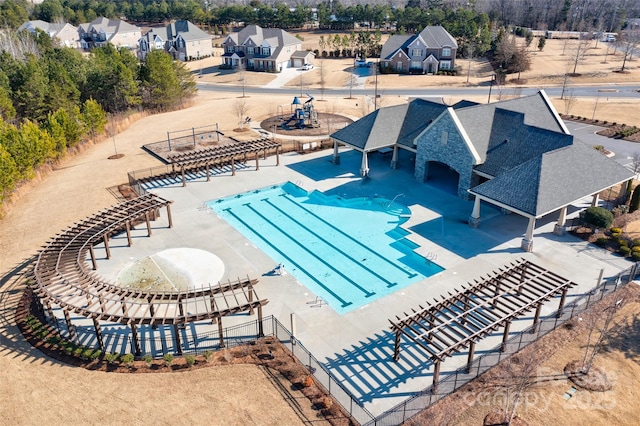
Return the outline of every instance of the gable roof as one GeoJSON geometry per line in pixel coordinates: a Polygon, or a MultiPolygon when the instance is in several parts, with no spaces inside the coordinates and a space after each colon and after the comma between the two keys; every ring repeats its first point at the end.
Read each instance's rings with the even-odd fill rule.
{"type": "Polygon", "coordinates": [[[519,128],[522,124],[569,135],[569,132],[544,92],[541,91],[533,95],[494,103],[488,104],[478,104],[465,107],[461,104],[456,110],[456,114],[463,127],[467,129],[473,129],[469,133],[472,142],[481,158],[483,163],[486,159],[487,151],[505,139],[513,139],[516,135],[510,136],[514,132],[523,131],[519,128]]]}
{"type": "Polygon", "coordinates": [[[383,60],[389,60],[398,50],[402,48],[406,48],[415,37],[411,35],[392,35],[384,44],[381,50],[380,58],[383,60]]]}
{"type": "Polygon", "coordinates": [[[458,47],[456,40],[441,26],[427,26],[418,34],[423,40],[426,44],[428,48],[436,48],[440,47],[447,46],[454,48],[458,47]]]}
{"type": "Polygon", "coordinates": [[[484,183],[469,190],[470,194],[476,194],[495,201],[532,217],[540,217],[565,206],[583,197],[594,194],[609,187],[631,179],[635,175],[621,165],[580,141],[572,137],[572,144],[540,155],[515,167],[484,183]]]}
{"type": "Polygon", "coordinates": [[[126,33],[140,31],[140,28],[118,19],[114,20],[108,19],[104,17],[98,17],[93,21],[89,23],[86,27],[82,26],[88,30],[94,29],[98,32],[102,31],[106,34],[126,33]]]}
{"type": "Polygon", "coordinates": [[[250,37],[257,45],[261,45],[264,40],[267,40],[270,46],[287,46],[299,44],[301,41],[289,33],[281,29],[275,28],[263,28],[257,25],[248,25],[240,31],[229,34],[227,38],[232,40],[238,45],[243,45],[250,37]]]}
{"type": "Polygon", "coordinates": [[[193,41],[211,39],[212,37],[207,33],[194,24],[187,20],[178,20],[166,26],[166,31],[169,37],[173,38],[179,35],[186,41],[193,41]]]}
{"type": "Polygon", "coordinates": [[[444,104],[422,99],[414,99],[406,104],[380,108],[348,126],[332,134],[331,137],[353,147],[366,151],[370,151],[385,147],[392,146],[397,143],[412,148],[414,139],[441,114],[448,108],[444,104]]]}

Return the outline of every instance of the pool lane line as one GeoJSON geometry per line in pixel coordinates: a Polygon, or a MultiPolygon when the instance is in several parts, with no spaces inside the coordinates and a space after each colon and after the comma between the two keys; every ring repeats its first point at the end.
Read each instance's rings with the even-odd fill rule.
{"type": "MultiPolygon", "coordinates": [[[[351,236],[345,233],[340,229],[325,220],[300,204],[290,199],[287,194],[279,195],[294,205],[295,205],[326,225],[333,229],[342,234],[347,238],[359,245],[376,257],[400,271],[407,275],[408,278],[412,278],[419,274],[411,273],[404,268],[398,265],[376,252],[370,249],[370,248],[351,236]]],[[[391,284],[387,287],[392,287],[398,283],[391,284]]]]}
{"type": "Polygon", "coordinates": [[[350,306],[353,302],[348,302],[343,299],[317,279],[304,268],[292,259],[288,257],[285,253],[272,244],[267,238],[250,226],[243,220],[237,215],[231,211],[231,207],[226,209],[222,209],[230,215],[234,217],[237,221],[243,225],[252,232],[269,246],[284,257],[293,264],[313,281],[315,282],[337,300],[340,302],[343,308],[350,306]]]}
{"type": "Polygon", "coordinates": [[[277,230],[284,236],[321,263],[325,265],[346,280],[346,281],[359,290],[368,298],[376,294],[376,292],[372,292],[364,288],[340,271],[325,261],[314,253],[308,248],[301,244],[295,239],[289,235],[286,231],[259,212],[248,203],[243,205],[249,209],[277,230]]]}
{"type": "MultiPolygon", "coordinates": [[[[378,273],[364,265],[346,252],[341,249],[324,238],[280,208],[267,199],[262,199],[261,201],[265,202],[282,214],[287,218],[315,237],[320,241],[321,241],[362,269],[385,283],[387,288],[397,285],[399,283],[393,283],[378,273]]],[[[372,251],[340,230],[330,226],[331,229],[333,229],[339,233],[339,235],[344,236],[356,243],[359,247],[363,247],[368,251],[372,251]]],[[[316,215],[312,217],[319,219],[316,215]]]]}

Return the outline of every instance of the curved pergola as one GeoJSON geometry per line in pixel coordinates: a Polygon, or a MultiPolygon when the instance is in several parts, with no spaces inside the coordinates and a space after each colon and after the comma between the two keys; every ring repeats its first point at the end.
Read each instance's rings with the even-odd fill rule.
{"type": "MultiPolygon", "coordinates": [[[[269,301],[259,299],[254,289],[257,280],[248,278],[226,283],[218,283],[201,289],[176,292],[150,291],[122,288],[106,281],[93,271],[97,269],[94,246],[103,242],[108,258],[110,257],[109,236],[126,231],[129,247],[132,243],[130,231],[133,225],[145,221],[149,237],[151,233],[150,219],[156,217],[160,208],[167,208],[169,227],[172,226],[170,207],[171,202],[153,194],[146,194],[139,197],[105,209],[73,225],[49,241],[39,255],[34,270],[35,283],[34,292],[53,319],[52,306],[62,309],[71,337],[76,337],[71,323],[70,312],[92,319],[99,345],[103,350],[103,342],[99,320],[129,325],[137,354],[141,353],[136,327],[145,324],[153,325],[174,325],[174,335],[179,354],[182,350],[177,326],[197,321],[210,320],[218,323],[219,330],[222,331],[221,317],[242,312],[253,313],[256,308],[261,325],[262,307],[269,301]],[[87,254],[91,257],[92,269],[88,269],[87,254]]],[[[225,346],[220,332],[220,346],[225,346]]]]}

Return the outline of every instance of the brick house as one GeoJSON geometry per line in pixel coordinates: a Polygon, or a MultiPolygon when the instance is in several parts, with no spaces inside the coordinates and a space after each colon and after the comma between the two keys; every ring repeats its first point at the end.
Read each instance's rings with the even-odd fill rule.
{"type": "MultiPolygon", "coordinates": [[[[256,25],[248,25],[239,32],[229,34],[223,43],[224,52],[222,56],[222,65],[231,68],[243,66],[250,70],[279,72],[283,69],[296,66],[291,59],[292,55],[296,52],[302,51],[302,41],[282,29],[270,28],[262,28],[256,25]]],[[[303,61],[308,60],[306,55],[303,55],[303,61]]],[[[293,59],[298,58],[296,62],[300,63],[298,56],[293,59]]]]}
{"type": "Polygon", "coordinates": [[[402,73],[436,74],[441,70],[450,70],[455,69],[455,59],[458,46],[456,40],[441,26],[428,26],[417,35],[392,35],[382,47],[380,58],[381,68],[402,73]]]}

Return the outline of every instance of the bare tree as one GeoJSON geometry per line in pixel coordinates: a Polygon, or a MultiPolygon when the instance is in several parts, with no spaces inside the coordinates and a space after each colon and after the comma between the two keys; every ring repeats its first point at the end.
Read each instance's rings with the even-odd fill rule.
{"type": "Polygon", "coordinates": [[[319,60],[319,81],[321,96],[321,100],[324,100],[324,93],[326,89],[326,72],[324,66],[324,59],[319,60]]]}
{"type": "Polygon", "coordinates": [[[577,65],[585,61],[587,51],[590,45],[591,41],[589,40],[578,40],[572,47],[571,52],[570,50],[571,59],[573,66],[572,76],[576,76],[577,65]]]}
{"type": "Polygon", "coordinates": [[[563,100],[564,104],[564,111],[565,115],[569,115],[572,109],[575,105],[577,100],[575,96],[574,95],[572,90],[569,89],[564,92],[564,96],[563,100]]]}
{"type": "Polygon", "coordinates": [[[632,30],[627,31],[625,35],[623,40],[619,45],[621,46],[621,50],[624,56],[622,66],[620,72],[624,72],[627,60],[631,60],[633,53],[640,43],[640,31],[636,27],[632,30]]]}
{"type": "Polygon", "coordinates": [[[232,110],[236,115],[238,117],[239,123],[240,128],[243,129],[245,122],[249,122],[248,117],[244,118],[249,113],[250,107],[245,99],[236,99],[232,106],[232,110]]]}
{"type": "Polygon", "coordinates": [[[237,71],[239,74],[239,82],[241,83],[242,91],[242,98],[246,97],[245,93],[246,81],[246,64],[242,61],[238,62],[237,71]]]}
{"type": "Polygon", "coordinates": [[[593,364],[593,362],[610,328],[615,313],[622,305],[623,299],[616,300],[612,298],[612,303],[608,303],[600,312],[596,312],[591,316],[587,326],[589,331],[585,351],[580,370],[581,373],[588,375],[593,364]],[[598,324],[604,315],[604,321],[601,327],[598,330],[598,324]],[[593,337],[595,332],[597,334],[597,338],[593,337]]]}

